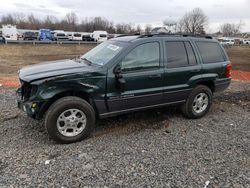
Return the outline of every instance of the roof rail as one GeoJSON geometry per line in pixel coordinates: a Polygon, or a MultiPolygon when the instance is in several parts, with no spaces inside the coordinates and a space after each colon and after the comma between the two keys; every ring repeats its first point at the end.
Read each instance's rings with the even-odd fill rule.
{"type": "Polygon", "coordinates": [[[209,35],[196,34],[188,33],[150,33],[148,34],[140,35],[138,38],[156,37],[167,37],[165,36],[170,37],[195,37],[200,38],[213,39],[213,37],[209,35]]]}
{"type": "Polygon", "coordinates": [[[128,36],[138,36],[136,35],[141,36],[140,33],[135,33],[133,34],[121,34],[117,36],[116,37],[116,38],[128,36]]]}

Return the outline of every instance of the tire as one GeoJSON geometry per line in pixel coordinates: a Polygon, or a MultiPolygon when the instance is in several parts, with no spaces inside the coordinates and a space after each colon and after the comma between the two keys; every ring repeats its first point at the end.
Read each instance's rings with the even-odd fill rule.
{"type": "Polygon", "coordinates": [[[212,93],[211,89],[206,86],[202,85],[198,85],[198,86],[194,88],[188,97],[185,103],[181,106],[181,110],[185,117],[192,119],[195,119],[203,117],[209,110],[211,106],[212,102],[212,93]],[[206,99],[207,97],[207,101],[206,99]]]}
{"type": "Polygon", "coordinates": [[[67,144],[80,141],[84,139],[89,136],[94,128],[95,124],[95,114],[94,110],[90,104],[84,100],[78,97],[68,96],[70,97],[64,97],[59,99],[51,105],[46,114],[45,119],[45,127],[50,137],[57,142],[64,144],[67,144]]]}

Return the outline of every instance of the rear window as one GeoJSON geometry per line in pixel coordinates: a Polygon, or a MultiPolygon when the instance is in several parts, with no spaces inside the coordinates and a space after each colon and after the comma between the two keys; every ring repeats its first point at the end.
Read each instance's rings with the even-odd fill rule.
{"type": "Polygon", "coordinates": [[[224,56],[221,48],[218,43],[212,42],[196,42],[197,45],[203,61],[203,63],[212,63],[221,62],[225,61],[225,56],[224,56]]]}
{"type": "Polygon", "coordinates": [[[74,34],[74,37],[81,37],[81,34],[74,34]]]}
{"type": "Polygon", "coordinates": [[[100,37],[104,38],[108,36],[104,34],[100,34],[100,37]]]}
{"type": "Polygon", "coordinates": [[[64,37],[66,35],[62,33],[58,33],[57,36],[61,36],[64,37]]]}
{"type": "Polygon", "coordinates": [[[172,68],[183,67],[188,66],[188,60],[185,47],[183,42],[166,42],[167,60],[167,66],[168,68],[172,68]]]}

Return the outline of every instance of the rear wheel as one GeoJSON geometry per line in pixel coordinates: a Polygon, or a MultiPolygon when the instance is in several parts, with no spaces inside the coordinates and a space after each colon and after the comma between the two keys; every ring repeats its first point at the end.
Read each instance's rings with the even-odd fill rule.
{"type": "Polygon", "coordinates": [[[202,85],[198,85],[200,86],[195,87],[191,93],[190,94],[186,102],[182,105],[181,109],[184,115],[188,118],[200,118],[204,116],[209,110],[212,102],[212,94],[211,89],[206,86],[202,85]]]}
{"type": "Polygon", "coordinates": [[[94,111],[92,107],[89,103],[82,99],[78,97],[63,97],[52,104],[47,113],[45,119],[45,126],[48,133],[51,138],[58,142],[63,143],[70,143],[80,141],[87,137],[92,131],[94,127],[95,123],[95,115],[94,111]]]}

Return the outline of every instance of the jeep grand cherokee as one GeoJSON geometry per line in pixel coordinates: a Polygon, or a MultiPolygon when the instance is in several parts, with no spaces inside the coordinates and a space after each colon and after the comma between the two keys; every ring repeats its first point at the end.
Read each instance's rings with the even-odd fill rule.
{"type": "Polygon", "coordinates": [[[21,86],[17,91],[18,103],[18,107],[23,110],[30,116],[36,119],[42,119],[45,115],[45,126],[50,137],[61,143],[69,143],[79,141],[85,138],[90,134],[94,127],[96,118],[105,118],[131,112],[170,105],[176,105],[180,106],[184,115],[188,118],[199,118],[205,115],[208,111],[211,105],[213,93],[224,90],[229,86],[231,78],[231,64],[224,50],[218,42],[210,37],[204,36],[174,35],[153,34],[149,35],[127,36],[112,39],[101,44],[82,56],[78,59],[62,60],[35,65],[24,68],[19,71],[19,75],[21,86]]]}

